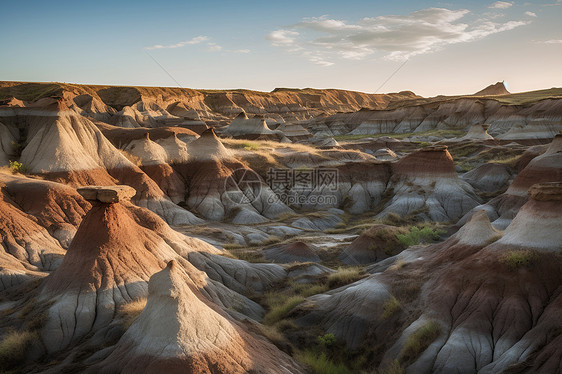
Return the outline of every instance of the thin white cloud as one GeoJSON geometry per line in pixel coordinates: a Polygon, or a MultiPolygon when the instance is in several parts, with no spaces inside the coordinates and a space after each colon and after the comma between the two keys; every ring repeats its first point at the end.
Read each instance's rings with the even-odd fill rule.
{"type": "Polygon", "coordinates": [[[207,43],[207,51],[214,52],[218,52],[222,50],[222,46],[219,45],[215,43],[211,42],[209,43],[207,43]]]}
{"type": "Polygon", "coordinates": [[[234,50],[230,50],[228,51],[234,53],[247,54],[251,52],[251,50],[249,49],[238,49],[234,50]]]}
{"type": "Polygon", "coordinates": [[[537,17],[536,13],[530,11],[526,11],[525,14],[526,15],[532,17],[537,17]]]}
{"type": "Polygon", "coordinates": [[[551,39],[553,40],[548,40],[539,42],[539,43],[546,44],[562,44],[562,39],[551,39]]]}
{"type": "Polygon", "coordinates": [[[279,29],[281,30],[276,30],[269,33],[266,37],[274,46],[283,47],[291,47],[295,46],[296,38],[300,33],[294,31],[279,29]]]}
{"type": "Polygon", "coordinates": [[[512,6],[514,4],[507,2],[501,1],[497,1],[495,2],[489,6],[489,8],[496,9],[506,9],[512,6]]]}
{"type": "Polygon", "coordinates": [[[266,36],[272,45],[303,56],[313,63],[325,66],[333,65],[335,59],[360,60],[381,52],[387,59],[404,60],[416,55],[429,53],[443,48],[448,45],[478,40],[493,34],[510,30],[528,23],[530,21],[510,21],[498,23],[492,21],[492,17],[481,15],[480,20],[470,23],[460,21],[470,12],[466,10],[451,10],[440,8],[428,8],[405,15],[393,15],[364,18],[354,23],[336,19],[330,19],[326,16],[304,19],[300,22],[283,29],[275,30],[266,36]]]}
{"type": "Polygon", "coordinates": [[[199,44],[208,40],[209,40],[209,37],[205,36],[198,36],[186,41],[185,41],[170,45],[163,45],[157,44],[152,46],[146,47],[145,48],[145,49],[150,50],[159,49],[180,48],[188,45],[192,45],[199,44]]]}

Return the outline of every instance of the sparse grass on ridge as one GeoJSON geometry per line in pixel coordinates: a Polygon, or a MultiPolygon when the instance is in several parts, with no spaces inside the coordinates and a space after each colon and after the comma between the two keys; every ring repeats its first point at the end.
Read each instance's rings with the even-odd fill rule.
{"type": "Polygon", "coordinates": [[[142,161],[140,157],[134,155],[127,151],[119,149],[119,150],[123,156],[124,156],[131,162],[138,167],[141,167],[142,165],[142,161]]]}
{"type": "Polygon", "coordinates": [[[428,243],[437,240],[441,231],[433,229],[429,227],[418,228],[417,226],[413,226],[408,234],[398,234],[397,237],[400,243],[406,248],[423,242],[428,243]]]}
{"type": "Polygon", "coordinates": [[[272,306],[270,311],[266,314],[262,322],[267,325],[271,325],[281,320],[296,306],[300,304],[305,301],[304,297],[299,295],[295,295],[285,300],[280,299],[281,303],[272,306]]]}
{"type": "Polygon", "coordinates": [[[382,317],[383,319],[387,319],[389,318],[397,312],[401,307],[401,305],[399,301],[393,296],[392,296],[384,302],[383,307],[383,312],[382,317]]]}
{"type": "Polygon", "coordinates": [[[318,374],[345,374],[349,373],[349,369],[345,365],[341,363],[335,363],[327,357],[326,353],[323,352],[319,354],[312,350],[308,350],[299,352],[295,355],[297,360],[307,365],[311,368],[313,373],[318,374]]]}
{"type": "Polygon", "coordinates": [[[339,267],[336,273],[332,273],[328,275],[327,282],[329,288],[335,288],[343,286],[354,282],[362,279],[365,275],[362,269],[358,267],[349,267],[345,268],[343,267],[339,267]]]}
{"type": "Polygon", "coordinates": [[[514,270],[532,265],[537,256],[534,250],[512,250],[508,251],[501,257],[501,261],[507,265],[510,269],[514,270]]]}
{"type": "Polygon", "coordinates": [[[462,136],[466,134],[466,132],[458,130],[430,130],[421,132],[399,133],[392,133],[370,134],[353,134],[333,136],[336,141],[347,141],[358,140],[366,138],[370,138],[389,137],[396,139],[403,139],[409,137],[415,136],[419,136],[456,137],[462,136]]]}
{"type": "Polygon", "coordinates": [[[33,340],[36,339],[36,334],[28,331],[18,331],[12,330],[5,335],[0,342],[0,371],[8,370],[22,363],[26,356],[26,353],[33,340]]]}
{"type": "Polygon", "coordinates": [[[147,300],[148,299],[144,298],[134,300],[129,303],[125,304],[120,307],[119,312],[122,317],[122,324],[125,329],[128,329],[130,326],[136,319],[140,314],[146,305],[147,300]]]}
{"type": "Polygon", "coordinates": [[[409,363],[415,361],[423,351],[425,351],[429,346],[440,334],[440,326],[436,322],[428,321],[409,336],[400,354],[400,360],[409,363]]]}

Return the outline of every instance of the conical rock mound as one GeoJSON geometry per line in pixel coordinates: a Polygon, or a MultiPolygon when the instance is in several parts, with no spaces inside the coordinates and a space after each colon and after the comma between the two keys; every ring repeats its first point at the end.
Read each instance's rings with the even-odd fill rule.
{"type": "Polygon", "coordinates": [[[197,160],[201,161],[208,160],[219,160],[231,158],[231,152],[225,147],[217,136],[212,128],[204,131],[200,137],[187,145],[187,150],[190,160],[197,160]]]}
{"type": "MultiPolygon", "coordinates": [[[[41,294],[41,299],[55,301],[49,310],[48,321],[43,330],[42,336],[48,351],[54,351],[62,349],[91,331],[105,326],[113,319],[117,306],[147,296],[147,282],[150,276],[161,269],[166,262],[195,250],[216,252],[218,251],[199,241],[184,237],[172,230],[157,216],[149,211],[127,203],[125,199],[135,192],[120,191],[115,187],[104,187],[97,191],[92,188],[85,188],[82,192],[86,198],[92,200],[93,206],[84,218],[60,266],[45,282],[41,294]],[[117,200],[111,200],[113,196],[117,196],[117,200]]],[[[193,275],[201,284],[201,288],[205,284],[203,275],[185,261],[186,266],[193,270],[193,275]]],[[[133,190],[125,185],[124,189],[133,190]]]]}
{"type": "Polygon", "coordinates": [[[170,261],[164,269],[151,277],[149,284],[149,293],[146,308],[119,341],[113,353],[93,370],[97,372],[146,373],[245,373],[249,372],[264,373],[296,373],[302,371],[292,359],[264,340],[256,338],[244,332],[222,313],[212,306],[202,300],[195,289],[191,288],[189,278],[174,261],[170,261]]]}
{"type": "Polygon", "coordinates": [[[231,136],[238,137],[261,135],[272,135],[276,133],[276,132],[270,129],[267,124],[264,117],[260,116],[256,116],[249,119],[246,114],[243,112],[236,117],[224,131],[224,133],[231,136]]]}

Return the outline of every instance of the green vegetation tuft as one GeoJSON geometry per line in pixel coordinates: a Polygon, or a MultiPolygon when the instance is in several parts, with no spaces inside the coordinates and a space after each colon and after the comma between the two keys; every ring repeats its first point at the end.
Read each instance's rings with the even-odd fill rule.
{"type": "Polygon", "coordinates": [[[258,143],[255,142],[245,141],[244,142],[234,143],[232,145],[233,148],[240,149],[244,149],[248,151],[255,151],[259,150],[260,147],[258,143]]]}
{"type": "Polygon", "coordinates": [[[345,374],[349,373],[348,368],[342,363],[335,363],[327,357],[326,353],[323,352],[319,354],[311,350],[306,350],[306,351],[297,353],[296,357],[297,359],[310,367],[313,373],[318,374],[345,374]]]}
{"type": "Polygon", "coordinates": [[[269,312],[264,316],[263,323],[267,325],[271,325],[285,318],[292,309],[306,300],[304,297],[299,295],[295,295],[288,298],[287,299],[279,298],[279,303],[273,303],[269,312]]]}
{"type": "Polygon", "coordinates": [[[26,357],[26,352],[36,337],[35,333],[27,331],[18,331],[12,330],[6,334],[0,342],[0,371],[8,370],[22,363],[26,357]]]}
{"type": "Polygon", "coordinates": [[[335,346],[336,342],[337,341],[333,333],[329,333],[319,336],[318,335],[317,341],[319,345],[325,349],[330,349],[335,346]]]}
{"type": "Polygon", "coordinates": [[[403,246],[408,247],[421,243],[421,242],[426,243],[437,240],[441,231],[432,229],[428,227],[424,227],[420,229],[419,227],[413,226],[408,234],[397,234],[397,238],[403,246]]]}
{"type": "Polygon", "coordinates": [[[17,161],[11,161],[10,159],[9,164],[9,168],[14,174],[18,173],[25,174],[27,171],[27,167],[21,163],[17,161]]]}
{"type": "Polygon", "coordinates": [[[427,349],[432,342],[437,339],[440,333],[440,326],[435,322],[431,321],[426,323],[409,336],[400,354],[400,360],[403,362],[412,362],[419,357],[420,354],[427,349]]]}
{"type": "Polygon", "coordinates": [[[532,265],[536,257],[537,257],[535,252],[531,250],[510,250],[505,253],[501,260],[504,263],[511,269],[514,270],[532,265]]]}
{"type": "Polygon", "coordinates": [[[329,288],[335,288],[343,286],[354,282],[364,277],[364,274],[362,269],[358,267],[349,267],[345,268],[343,267],[339,267],[336,273],[331,273],[327,279],[327,283],[329,288]]]}
{"type": "Polygon", "coordinates": [[[401,307],[401,305],[399,301],[393,296],[388,299],[387,299],[383,305],[383,310],[382,317],[383,319],[387,319],[394,315],[401,307]]]}

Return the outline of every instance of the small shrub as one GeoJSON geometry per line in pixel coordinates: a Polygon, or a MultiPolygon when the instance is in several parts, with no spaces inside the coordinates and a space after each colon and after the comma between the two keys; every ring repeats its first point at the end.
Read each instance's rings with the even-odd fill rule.
{"type": "Polygon", "coordinates": [[[128,329],[140,314],[145,307],[147,302],[146,298],[143,298],[134,300],[129,303],[122,305],[119,312],[122,316],[122,324],[125,329],[128,329]]]}
{"type": "Polygon", "coordinates": [[[0,369],[8,369],[18,365],[25,360],[26,352],[34,339],[36,338],[36,334],[26,331],[10,331],[5,335],[0,343],[0,369]]]}
{"type": "Polygon", "coordinates": [[[328,276],[327,283],[329,288],[334,288],[346,285],[354,282],[364,277],[362,270],[357,267],[353,267],[345,268],[339,267],[336,273],[332,273],[328,276]]]}
{"type": "Polygon", "coordinates": [[[18,173],[25,174],[27,171],[27,167],[21,163],[17,161],[11,161],[10,159],[9,164],[9,168],[14,174],[18,173]]]}
{"type": "Polygon", "coordinates": [[[305,301],[305,298],[301,296],[292,296],[284,301],[283,304],[273,305],[271,309],[265,316],[263,320],[263,324],[269,325],[273,324],[281,320],[296,306],[300,304],[305,301]]]}
{"type": "Polygon", "coordinates": [[[383,312],[382,317],[383,319],[387,319],[391,317],[394,313],[400,309],[401,305],[399,301],[393,296],[388,299],[387,299],[383,305],[383,312]]]}
{"type": "Polygon", "coordinates": [[[501,258],[502,262],[506,264],[510,269],[515,270],[524,267],[530,266],[533,262],[536,256],[535,252],[530,250],[510,250],[501,258]]]}
{"type": "Polygon", "coordinates": [[[318,374],[345,374],[349,372],[348,368],[344,364],[340,363],[337,364],[330,360],[324,352],[319,354],[311,350],[308,350],[303,352],[299,352],[296,356],[297,359],[307,365],[311,368],[313,373],[318,374]]]}
{"type": "Polygon", "coordinates": [[[400,354],[400,358],[405,362],[413,362],[422,352],[426,350],[429,345],[440,335],[440,326],[435,322],[431,321],[426,323],[409,336],[400,354]]]}
{"type": "Polygon", "coordinates": [[[397,234],[397,237],[401,244],[407,247],[418,244],[421,242],[428,242],[436,240],[439,238],[439,232],[427,227],[421,229],[416,226],[413,226],[408,234],[397,234]]]}
{"type": "Polygon", "coordinates": [[[336,339],[334,335],[335,334],[329,333],[319,336],[318,335],[317,341],[319,345],[325,349],[331,349],[336,343],[336,339]]]}

